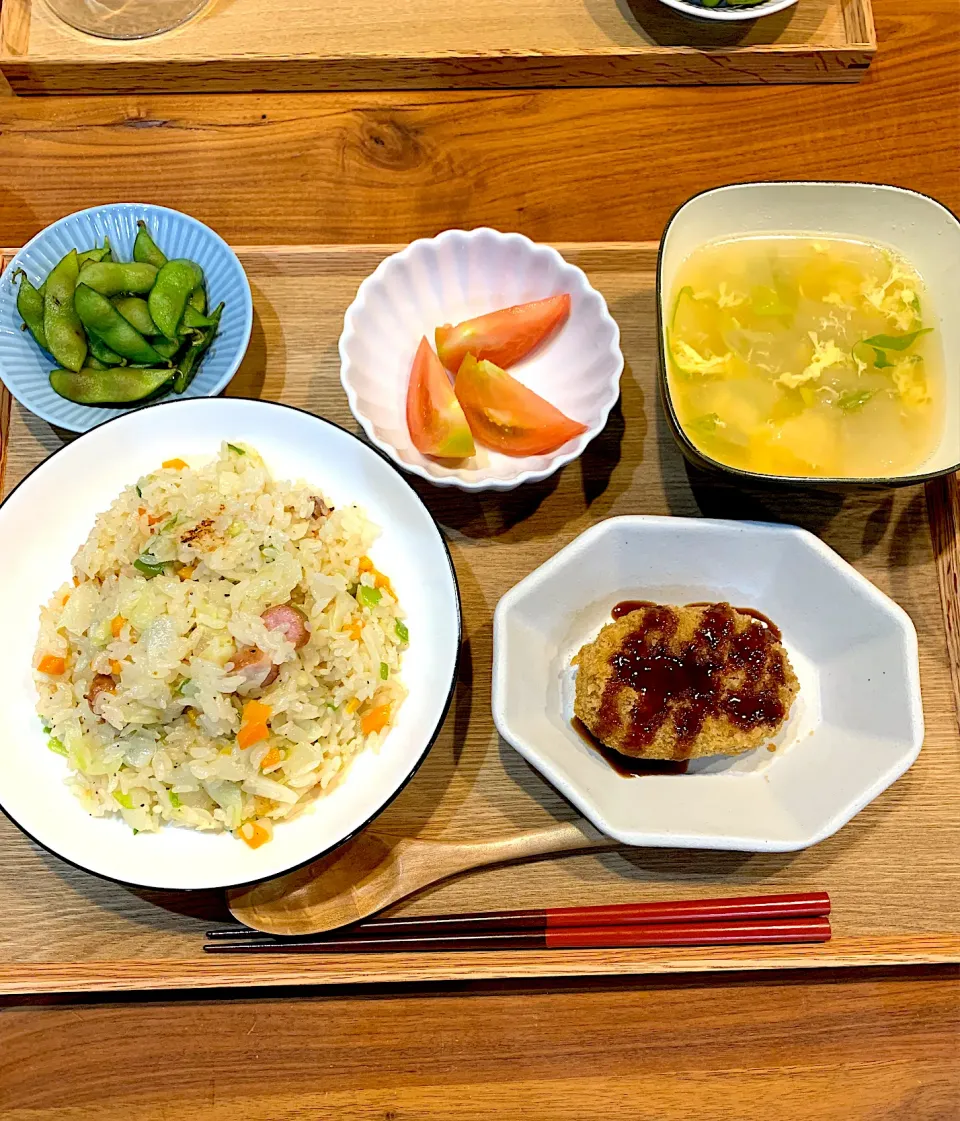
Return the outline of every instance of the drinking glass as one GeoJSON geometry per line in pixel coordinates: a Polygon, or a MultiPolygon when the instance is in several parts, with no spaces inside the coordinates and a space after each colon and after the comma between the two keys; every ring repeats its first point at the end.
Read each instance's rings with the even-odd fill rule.
{"type": "Polygon", "coordinates": [[[157,35],[180,25],[206,7],[210,0],[47,0],[48,5],[57,16],[78,30],[100,37],[115,39],[136,39],[157,35]]]}

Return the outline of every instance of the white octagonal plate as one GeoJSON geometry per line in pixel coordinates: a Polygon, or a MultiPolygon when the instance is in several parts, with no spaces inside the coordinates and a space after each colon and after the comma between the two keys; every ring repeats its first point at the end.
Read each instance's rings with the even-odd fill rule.
{"type": "Polygon", "coordinates": [[[906,613],[816,537],[794,526],[697,519],[631,516],[610,519],[587,531],[506,594],[496,608],[494,628],[493,714],[499,733],[605,833],[630,845],[792,852],[832,835],[907,770],[920,752],[923,730],[916,631],[906,613]],[[718,600],[760,611],[777,624],[802,687],[772,753],[764,747],[737,757],[716,756],[691,762],[688,774],[624,777],[581,739],[572,726],[575,672],[570,659],[608,623],[612,606],[629,598],[676,604],[718,600]]]}

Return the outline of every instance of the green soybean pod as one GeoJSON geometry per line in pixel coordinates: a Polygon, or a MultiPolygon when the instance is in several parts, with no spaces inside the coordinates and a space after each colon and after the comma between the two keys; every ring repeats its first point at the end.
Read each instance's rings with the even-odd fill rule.
{"type": "Polygon", "coordinates": [[[49,376],[50,385],[60,396],[78,404],[95,405],[129,404],[150,397],[164,386],[175,375],[171,369],[159,370],[120,368],[100,370],[85,367],[78,372],[55,370],[49,376]]]}
{"type": "Polygon", "coordinates": [[[152,264],[158,269],[162,268],[167,262],[167,258],[157,246],[151,236],[144,220],[138,220],[138,233],[137,233],[133,249],[133,258],[135,262],[152,264]]]}
{"type": "Polygon", "coordinates": [[[146,336],[156,335],[160,333],[150,316],[147,302],[142,297],[132,296],[120,296],[114,298],[112,302],[122,316],[142,334],[146,336]]]}
{"type": "Polygon", "coordinates": [[[122,294],[143,294],[149,292],[157,279],[158,271],[155,266],[146,263],[88,262],[81,271],[80,282],[106,297],[110,297],[122,294]]]}
{"type": "Polygon", "coordinates": [[[165,359],[172,359],[184,345],[184,339],[180,338],[174,339],[169,339],[163,337],[152,340],[151,344],[157,352],[165,359]]]}
{"type": "Polygon", "coordinates": [[[194,290],[203,283],[203,274],[198,265],[187,259],[175,259],[167,262],[160,270],[148,297],[148,307],[152,318],[162,333],[169,338],[176,338],[187,302],[194,290]]]}
{"type": "Polygon", "coordinates": [[[201,284],[194,289],[189,298],[188,305],[201,315],[205,315],[207,310],[207,298],[204,285],[201,284]]]}
{"type": "Polygon", "coordinates": [[[86,336],[74,303],[74,296],[79,270],[77,250],[73,249],[57,264],[47,277],[44,293],[44,320],[43,327],[48,349],[61,366],[71,370],[79,370],[83,365],[88,349],[86,336]]]}
{"type": "Polygon", "coordinates": [[[95,334],[89,334],[88,339],[89,352],[87,360],[87,365],[93,366],[92,358],[106,367],[115,366],[121,366],[127,364],[127,360],[112,350],[95,334]]]}
{"type": "Polygon", "coordinates": [[[193,342],[179,362],[173,384],[174,393],[182,394],[191,382],[201,359],[216,335],[224,306],[222,302],[211,314],[211,326],[201,333],[199,338],[193,342]]]}
{"type": "Polygon", "coordinates": [[[205,328],[211,326],[212,322],[211,318],[200,312],[189,303],[184,311],[183,317],[181,321],[181,332],[185,329],[192,329],[205,328]]]}
{"type": "Polygon", "coordinates": [[[43,349],[47,350],[47,344],[43,326],[44,312],[44,300],[41,291],[33,286],[23,269],[17,269],[12,278],[16,281],[19,277],[19,286],[17,298],[17,309],[23,321],[36,341],[43,349]]]}
{"type": "Polygon", "coordinates": [[[110,250],[106,247],[95,248],[82,252],[78,253],[78,262],[81,268],[88,262],[98,263],[104,260],[110,250]]]}
{"type": "Polygon", "coordinates": [[[76,286],[75,301],[76,310],[84,326],[90,334],[95,335],[112,350],[122,357],[131,361],[161,365],[165,364],[163,358],[131,324],[122,316],[108,299],[82,283],[76,286]]]}

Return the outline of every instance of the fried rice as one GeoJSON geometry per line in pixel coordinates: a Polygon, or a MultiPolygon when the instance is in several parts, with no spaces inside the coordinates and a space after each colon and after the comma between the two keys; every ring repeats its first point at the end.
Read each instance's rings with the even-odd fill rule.
{"type": "Polygon", "coordinates": [[[333,507],[314,486],[274,481],[256,450],[244,444],[223,444],[217,459],[196,469],[174,459],[126,488],[97,522],[73,560],[73,579],[58,590],[43,610],[34,664],[41,716],[52,749],[67,757],[69,784],[91,815],[119,814],[135,831],[156,831],[165,822],[207,831],[230,831],[254,847],[271,838],[274,822],[293,817],[334,785],[360,750],[381,745],[405,696],[398,672],[408,633],[392,584],[366,555],[378,532],[357,506],[333,507]]]}

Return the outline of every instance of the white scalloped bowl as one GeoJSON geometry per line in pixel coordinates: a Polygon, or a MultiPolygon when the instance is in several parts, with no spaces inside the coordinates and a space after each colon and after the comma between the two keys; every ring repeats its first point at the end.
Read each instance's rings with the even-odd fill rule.
{"type": "Polygon", "coordinates": [[[544,479],[577,457],[602,430],[617,399],[623,364],[618,329],[601,295],[591,286],[582,270],[566,262],[554,248],[534,243],[523,235],[484,228],[471,231],[449,230],[432,239],[419,240],[384,260],[362,284],[346,315],[339,346],[342,382],[352,411],[371,442],[407,471],[440,486],[455,486],[465,490],[508,490],[526,482],[544,479]],[[478,446],[476,456],[453,465],[425,457],[414,447],[406,424],[405,401],[414,354],[424,334],[433,343],[435,328],[502,308],[567,292],[572,296],[571,314],[564,326],[522,362],[510,368],[510,373],[573,419],[587,425],[587,431],[546,456],[512,457],[478,446]]]}

